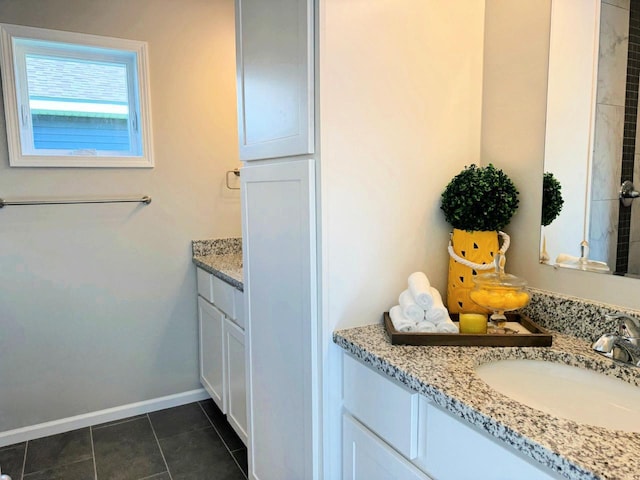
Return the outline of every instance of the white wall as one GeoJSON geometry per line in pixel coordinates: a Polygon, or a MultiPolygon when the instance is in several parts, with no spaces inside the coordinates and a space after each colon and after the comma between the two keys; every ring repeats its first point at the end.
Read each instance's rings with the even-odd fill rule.
{"type": "Polygon", "coordinates": [[[322,217],[326,304],[325,315],[333,326],[346,327],[379,321],[383,312],[397,303],[397,296],[405,288],[408,275],[417,270],[425,271],[435,286],[442,290],[446,288],[448,258],[447,243],[451,229],[440,210],[440,195],[451,178],[469,164],[479,162],[484,4],[482,0],[443,2],[435,0],[355,1],[327,0],[321,9],[320,82],[322,217]]]}
{"type": "Polygon", "coordinates": [[[191,239],[240,236],[239,194],[224,187],[224,172],[238,166],[236,125],[233,8],[232,0],[0,0],[0,22],[5,22],[149,41],[152,112],[156,167],[152,169],[80,169],[8,168],[4,123],[0,127],[0,197],[73,197],[151,194],[152,204],[5,207],[0,214],[0,432],[56,419],[199,388],[197,365],[195,278],[190,249],[191,239]]]}
{"type": "MultiPolygon", "coordinates": [[[[513,238],[508,255],[507,269],[527,279],[530,285],[550,291],[557,292],[634,309],[640,308],[640,298],[637,294],[638,280],[615,276],[553,268],[538,263],[539,234],[545,130],[546,83],[548,64],[551,0],[522,0],[507,2],[500,0],[486,0],[483,112],[482,121],[482,158],[491,160],[510,175],[520,190],[520,208],[507,230],[513,238]]],[[[583,319],[589,321],[598,319],[583,319]]]]}
{"type": "Polygon", "coordinates": [[[484,0],[448,2],[432,0],[322,0],[319,13],[319,80],[321,225],[323,350],[323,430],[324,478],[340,478],[341,410],[341,349],[333,344],[330,337],[332,330],[379,322],[383,312],[395,304],[411,272],[421,270],[427,273],[435,286],[442,291],[446,288],[448,255],[446,247],[451,229],[440,210],[440,195],[450,179],[468,164],[479,162],[482,79],[482,64],[484,0]]]}

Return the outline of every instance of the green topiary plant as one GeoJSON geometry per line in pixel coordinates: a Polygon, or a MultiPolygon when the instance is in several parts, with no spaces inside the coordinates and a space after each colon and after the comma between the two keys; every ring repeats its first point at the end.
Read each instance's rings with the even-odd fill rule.
{"type": "Polygon", "coordinates": [[[561,191],[561,183],[549,172],[545,172],[543,175],[543,188],[542,209],[541,222],[542,226],[548,226],[561,212],[564,202],[561,191]]]}
{"type": "Polygon", "coordinates": [[[445,215],[445,219],[456,229],[468,231],[498,231],[502,229],[509,223],[519,204],[518,191],[513,183],[503,171],[495,168],[492,164],[482,167],[472,164],[456,175],[446,187],[441,197],[442,201],[441,208],[445,215]]]}

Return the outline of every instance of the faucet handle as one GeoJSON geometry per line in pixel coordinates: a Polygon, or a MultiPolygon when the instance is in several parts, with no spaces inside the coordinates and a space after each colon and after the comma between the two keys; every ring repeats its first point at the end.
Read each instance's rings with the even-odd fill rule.
{"type": "Polygon", "coordinates": [[[618,339],[618,335],[611,333],[606,333],[600,337],[593,343],[592,348],[596,351],[602,353],[610,353],[613,349],[615,345],[615,341],[618,339]]]}

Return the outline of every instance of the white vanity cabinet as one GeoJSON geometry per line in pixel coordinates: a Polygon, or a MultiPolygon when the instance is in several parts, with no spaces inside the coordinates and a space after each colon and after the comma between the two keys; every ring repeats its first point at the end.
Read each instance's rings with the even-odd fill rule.
{"type": "Polygon", "coordinates": [[[199,334],[199,355],[200,381],[220,410],[226,414],[229,423],[243,441],[247,445],[247,413],[244,338],[244,316],[243,293],[220,279],[200,268],[197,268],[199,334]]]}
{"type": "Polygon", "coordinates": [[[344,386],[343,439],[343,478],[351,480],[377,479],[474,480],[485,478],[493,480],[540,480],[561,479],[558,475],[517,452],[496,439],[440,408],[421,395],[371,369],[345,353],[343,359],[344,386]]]}

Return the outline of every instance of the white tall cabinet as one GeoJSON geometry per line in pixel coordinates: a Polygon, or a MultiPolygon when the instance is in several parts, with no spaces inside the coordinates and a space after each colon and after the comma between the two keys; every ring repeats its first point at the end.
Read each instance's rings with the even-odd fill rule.
{"type": "Polygon", "coordinates": [[[316,160],[309,155],[314,152],[313,23],[313,0],[236,0],[237,77],[240,159],[246,162],[241,171],[244,264],[243,271],[247,321],[245,343],[246,356],[249,478],[255,480],[319,478],[319,436],[318,313],[316,258],[316,160]]]}
{"type": "Polygon", "coordinates": [[[317,479],[314,456],[316,452],[318,384],[317,365],[317,298],[315,258],[315,217],[314,160],[295,160],[276,164],[251,165],[242,169],[243,205],[243,238],[246,255],[244,263],[244,285],[247,298],[247,363],[249,410],[249,477],[257,480],[282,479],[317,479]]]}
{"type": "Polygon", "coordinates": [[[465,164],[479,161],[484,1],[444,2],[433,0],[368,0],[364,3],[341,0],[236,0],[238,117],[242,191],[244,271],[247,317],[246,336],[249,433],[249,475],[251,479],[339,479],[342,472],[342,353],[331,341],[332,330],[374,322],[392,305],[409,273],[423,268],[438,287],[446,281],[446,243],[449,233],[436,206],[442,189],[465,164]]]}

